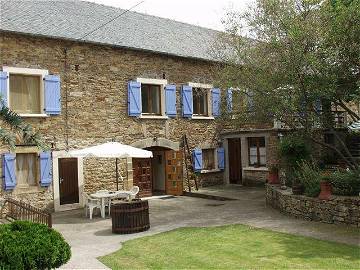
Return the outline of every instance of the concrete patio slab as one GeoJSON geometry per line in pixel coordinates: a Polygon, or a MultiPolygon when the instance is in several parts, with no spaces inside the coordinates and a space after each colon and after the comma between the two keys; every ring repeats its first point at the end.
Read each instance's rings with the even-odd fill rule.
{"type": "Polygon", "coordinates": [[[237,186],[216,187],[208,188],[210,193],[228,197],[236,198],[236,200],[228,201],[218,201],[184,196],[169,198],[158,198],[149,200],[151,227],[149,231],[128,235],[116,235],[111,233],[111,220],[98,217],[91,220],[85,218],[83,210],[68,211],[54,214],[54,228],[61,232],[72,247],[72,257],[69,263],[62,267],[66,269],[107,269],[96,258],[118,250],[124,241],[187,226],[214,226],[230,224],[246,224],[256,227],[332,241],[360,246],[360,232],[358,228],[300,220],[285,216],[265,204],[265,188],[253,188],[237,186]]]}

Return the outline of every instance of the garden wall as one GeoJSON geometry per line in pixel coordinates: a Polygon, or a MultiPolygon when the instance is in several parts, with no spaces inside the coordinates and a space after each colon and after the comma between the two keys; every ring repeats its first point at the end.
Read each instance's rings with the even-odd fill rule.
{"type": "Polygon", "coordinates": [[[266,203],[286,214],[308,220],[318,221],[326,223],[345,224],[353,226],[360,227],[360,196],[334,196],[328,201],[323,201],[316,198],[307,197],[302,195],[293,195],[291,189],[282,190],[276,185],[266,184],[266,203]]]}

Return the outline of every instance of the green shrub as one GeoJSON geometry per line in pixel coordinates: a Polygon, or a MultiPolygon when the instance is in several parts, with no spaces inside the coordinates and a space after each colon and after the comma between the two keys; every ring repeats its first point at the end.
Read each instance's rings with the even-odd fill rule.
{"type": "Polygon", "coordinates": [[[322,180],[322,175],[320,169],[312,162],[303,161],[298,164],[297,170],[296,168],[295,172],[295,176],[296,180],[302,184],[304,188],[304,194],[307,196],[312,197],[316,197],[319,195],[320,191],[320,183],[322,180]]]}
{"type": "Polygon", "coordinates": [[[57,268],[68,261],[71,256],[71,252],[69,244],[64,239],[61,234],[45,225],[34,223],[27,221],[16,221],[9,224],[0,225],[0,269],[15,269],[19,270],[24,269],[50,269],[57,268]]]}
{"type": "Polygon", "coordinates": [[[308,143],[302,138],[298,136],[290,135],[289,135],[285,137],[280,141],[279,150],[281,158],[283,159],[288,166],[295,167],[299,164],[298,163],[302,161],[310,158],[311,152],[308,143]]]}
{"type": "Polygon", "coordinates": [[[329,181],[331,182],[333,189],[333,194],[335,195],[350,196],[355,196],[359,195],[360,189],[360,170],[352,170],[348,171],[338,171],[334,173],[330,176],[329,181]]]}

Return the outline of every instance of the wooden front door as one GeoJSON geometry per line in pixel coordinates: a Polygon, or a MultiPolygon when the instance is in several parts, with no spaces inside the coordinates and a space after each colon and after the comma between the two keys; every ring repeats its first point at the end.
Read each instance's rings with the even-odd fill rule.
{"type": "Polygon", "coordinates": [[[173,195],[182,195],[183,193],[183,153],[180,149],[180,151],[166,150],[165,153],[166,164],[165,167],[165,180],[166,194],[173,195]]]}
{"type": "Polygon", "coordinates": [[[77,158],[58,158],[59,178],[60,204],[61,205],[79,203],[79,197],[78,174],[78,162],[77,158]]]}
{"type": "Polygon", "coordinates": [[[242,174],[241,153],[241,139],[239,138],[235,138],[233,139],[228,139],[228,152],[229,172],[229,182],[232,184],[242,184],[242,174]]]}
{"type": "Polygon", "coordinates": [[[139,187],[140,191],[139,192],[139,196],[142,197],[152,196],[152,176],[151,163],[151,159],[133,158],[132,162],[133,164],[133,184],[139,187]]]}

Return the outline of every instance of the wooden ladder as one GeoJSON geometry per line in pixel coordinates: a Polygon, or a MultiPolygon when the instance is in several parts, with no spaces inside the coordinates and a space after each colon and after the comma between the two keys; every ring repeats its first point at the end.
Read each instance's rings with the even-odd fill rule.
{"type": "Polygon", "coordinates": [[[195,172],[194,169],[193,164],[193,157],[189,147],[187,137],[185,133],[183,136],[183,144],[184,158],[186,174],[188,189],[189,192],[191,192],[191,181],[194,180],[196,190],[198,190],[198,177],[195,172]]]}

